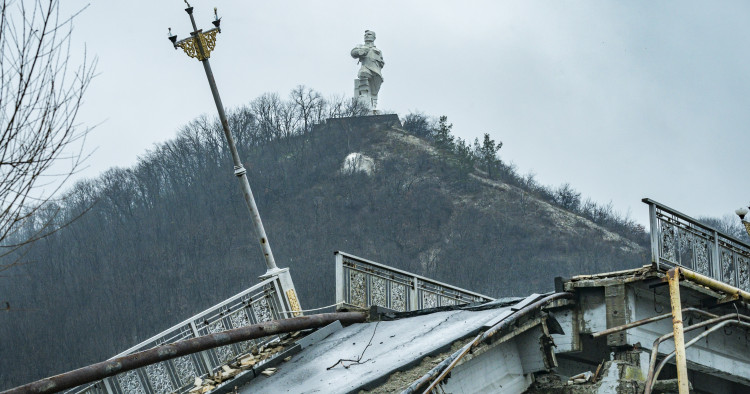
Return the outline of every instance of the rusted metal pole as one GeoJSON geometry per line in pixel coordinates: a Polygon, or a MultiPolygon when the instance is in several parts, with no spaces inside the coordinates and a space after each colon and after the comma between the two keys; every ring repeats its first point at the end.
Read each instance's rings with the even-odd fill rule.
{"type": "Polygon", "coordinates": [[[341,312],[305,316],[272,321],[243,327],[176,342],[109,360],[50,377],[5,391],[1,394],[42,393],[52,393],[92,382],[124,372],[159,362],[206,350],[234,343],[267,336],[321,327],[336,321],[346,324],[360,323],[366,321],[366,314],[362,312],[341,312]]]}
{"type": "MultiPolygon", "coordinates": [[[[614,327],[591,334],[591,338],[595,339],[604,336],[622,331],[665,319],[671,317],[672,313],[671,312],[640,320],[627,324],[614,327]]],[[[682,308],[682,313],[694,313],[713,318],[717,317],[717,315],[692,307],[682,308]]]]}
{"type": "Polygon", "coordinates": [[[222,102],[210,64],[209,60],[204,50],[201,40],[197,38],[200,33],[194,19],[192,7],[188,7],[186,10],[190,17],[196,39],[197,49],[203,58],[202,62],[215,103],[225,137],[230,150],[234,166],[234,175],[238,177],[243,195],[252,220],[253,225],[263,253],[267,269],[266,275],[270,275],[280,271],[276,264],[253,194],[246,174],[246,170],[242,163],[229,127],[222,102]]]}
{"type": "Polygon", "coordinates": [[[679,281],[680,277],[680,269],[677,267],[670,269],[667,273],[667,277],[669,286],[670,300],[672,312],[672,316],[677,372],[679,394],[689,394],[689,384],[688,380],[684,342],[683,323],[682,318],[679,281]]]}
{"type": "MultiPolygon", "coordinates": [[[[654,378],[654,374],[659,347],[661,343],[673,337],[674,333],[673,332],[664,335],[656,339],[653,344],[651,350],[649,369],[646,379],[644,394],[650,394],[652,389],[652,385],[654,378]]],[[[750,317],[741,314],[731,313],[733,314],[724,315],[707,320],[684,328],[683,332],[687,332],[724,321],[731,319],[736,319],[743,320],[750,323],[750,317]]]]}
{"type": "MultiPolygon", "coordinates": [[[[738,325],[742,327],[749,328],[750,324],[743,322],[735,320],[725,320],[703,332],[685,344],[685,349],[691,346],[712,333],[728,325],[738,325]]],[[[657,380],[659,375],[663,368],[666,364],[675,355],[674,351],[661,360],[653,376],[653,381],[657,380]]]]}
{"type": "Polygon", "coordinates": [[[747,292],[725,283],[700,274],[685,269],[681,269],[680,272],[684,278],[693,282],[709,287],[710,289],[719,291],[727,294],[728,295],[735,295],[747,301],[750,301],[750,293],[747,292]]]}

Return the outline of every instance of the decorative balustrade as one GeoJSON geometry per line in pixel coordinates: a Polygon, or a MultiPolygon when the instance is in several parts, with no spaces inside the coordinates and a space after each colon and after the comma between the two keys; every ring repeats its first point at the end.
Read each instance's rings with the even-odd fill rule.
{"type": "MultiPolygon", "coordinates": [[[[265,344],[279,340],[277,336],[271,336],[220,347],[154,364],[138,369],[122,373],[87,386],[74,389],[68,392],[98,394],[102,393],[115,394],[143,394],[184,393],[193,388],[195,377],[204,377],[215,372],[228,362],[240,356],[251,352],[253,347],[259,348],[265,344]]],[[[290,317],[293,315],[282,294],[278,277],[272,277],[186,320],[113,357],[114,358],[141,351],[165,344],[258,323],[290,317]]]]}
{"type": "Polygon", "coordinates": [[[366,308],[373,305],[377,305],[398,311],[411,311],[442,306],[492,301],[492,298],[404,271],[396,269],[374,262],[341,252],[336,252],[336,302],[352,306],[366,308]]]}
{"type": "Polygon", "coordinates": [[[687,268],[695,272],[712,278],[746,291],[750,291],[750,246],[743,242],[731,236],[720,232],[690,217],[650,199],[641,200],[649,205],[650,215],[652,262],[659,268],[678,266],[687,268]]]}

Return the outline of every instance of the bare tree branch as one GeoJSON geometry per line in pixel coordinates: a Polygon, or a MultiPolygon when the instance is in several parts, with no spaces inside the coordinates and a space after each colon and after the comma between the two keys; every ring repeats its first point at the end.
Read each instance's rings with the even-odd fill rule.
{"type": "MultiPolygon", "coordinates": [[[[83,144],[89,129],[81,126],[76,121],[84,95],[94,75],[96,59],[89,60],[85,53],[81,64],[73,64],[70,55],[73,20],[78,13],[65,17],[60,16],[59,0],[42,0],[24,1],[2,0],[0,4],[0,247],[5,248],[0,257],[12,253],[21,247],[55,232],[69,223],[59,217],[61,210],[54,197],[64,184],[80,167],[87,156],[83,153],[83,144]]],[[[14,262],[0,266],[1,271],[17,264],[14,262]]]]}

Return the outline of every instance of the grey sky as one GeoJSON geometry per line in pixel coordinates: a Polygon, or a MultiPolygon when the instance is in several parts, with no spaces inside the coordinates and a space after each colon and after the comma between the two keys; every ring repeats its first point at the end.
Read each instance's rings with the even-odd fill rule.
{"type": "MultiPolygon", "coordinates": [[[[374,30],[386,62],[379,106],[403,115],[415,109],[434,116],[447,115],[457,135],[470,141],[486,132],[504,145],[500,152],[502,159],[516,164],[522,173],[534,172],[541,183],[556,185],[566,182],[600,203],[612,201],[616,209],[647,225],[647,208],[639,199],[647,196],[691,215],[722,216],[749,202],[747,127],[749,121],[750,3],[742,2],[463,1],[381,1],[371,5],[349,1],[290,1],[266,2],[193,0],[198,27],[209,28],[215,5],[224,20],[211,61],[226,108],[240,107],[264,92],[277,92],[283,96],[300,83],[329,95],[350,95],[357,67],[348,50],[361,42],[364,29],[374,30]]],[[[97,147],[83,175],[93,177],[112,166],[128,166],[155,143],[172,138],[180,127],[203,112],[214,117],[215,110],[200,63],[172,49],[167,37],[168,26],[183,39],[191,30],[182,0],[148,1],[95,1],[76,21],[74,40],[87,43],[89,53],[99,56],[99,73],[88,95],[80,120],[89,125],[101,123],[89,136],[89,148],[97,147]]],[[[63,0],[69,11],[85,6],[85,1],[63,0]]]]}

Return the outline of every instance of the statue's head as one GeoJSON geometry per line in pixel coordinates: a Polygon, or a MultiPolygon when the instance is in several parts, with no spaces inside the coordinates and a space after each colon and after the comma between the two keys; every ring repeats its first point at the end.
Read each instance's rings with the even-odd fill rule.
{"type": "Polygon", "coordinates": [[[371,43],[375,41],[376,37],[376,36],[375,32],[368,30],[366,30],[364,35],[364,39],[366,43],[371,43]]]}

